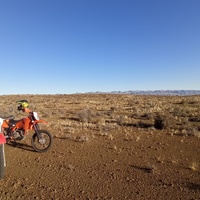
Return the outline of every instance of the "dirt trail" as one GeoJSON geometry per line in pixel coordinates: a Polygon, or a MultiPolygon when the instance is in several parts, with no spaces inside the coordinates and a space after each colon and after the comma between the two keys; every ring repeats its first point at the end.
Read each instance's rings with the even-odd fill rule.
{"type": "Polygon", "coordinates": [[[0,181],[0,200],[21,199],[45,199],[57,199],[61,200],[66,199],[125,199],[144,200],[148,199],[153,200],[158,199],[167,200],[171,199],[198,200],[200,196],[200,178],[199,163],[193,163],[194,160],[200,160],[200,139],[193,137],[186,137],[172,136],[156,131],[153,132],[148,130],[141,134],[139,129],[133,129],[131,134],[137,136],[130,139],[125,139],[123,130],[113,133],[114,138],[108,138],[100,135],[94,136],[83,142],[69,138],[54,138],[54,142],[51,150],[45,153],[35,153],[29,145],[29,138],[23,141],[21,145],[13,146],[13,144],[6,144],[5,149],[7,162],[6,175],[4,179],[0,181]]]}

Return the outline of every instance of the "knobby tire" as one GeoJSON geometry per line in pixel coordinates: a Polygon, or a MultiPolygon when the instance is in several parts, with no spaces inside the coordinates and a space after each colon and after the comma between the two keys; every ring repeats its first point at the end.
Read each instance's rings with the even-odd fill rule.
{"type": "Polygon", "coordinates": [[[49,131],[45,130],[38,130],[40,135],[45,137],[45,141],[46,139],[48,140],[47,143],[43,144],[40,144],[39,141],[38,137],[36,133],[34,134],[31,141],[32,147],[33,147],[35,151],[40,152],[45,152],[49,150],[51,148],[52,144],[52,140],[53,140],[52,136],[49,131]]]}

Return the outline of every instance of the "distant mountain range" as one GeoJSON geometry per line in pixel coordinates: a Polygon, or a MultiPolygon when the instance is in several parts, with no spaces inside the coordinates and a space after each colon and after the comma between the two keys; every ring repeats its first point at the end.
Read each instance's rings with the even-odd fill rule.
{"type": "Polygon", "coordinates": [[[120,91],[104,92],[98,92],[100,91],[95,92],[91,92],[89,93],[104,94],[102,93],[107,94],[105,93],[110,94],[130,94],[147,95],[156,95],[167,96],[165,95],[170,96],[185,96],[196,95],[200,95],[200,90],[149,90],[145,91],[141,90],[131,90],[127,91],[120,91]]]}

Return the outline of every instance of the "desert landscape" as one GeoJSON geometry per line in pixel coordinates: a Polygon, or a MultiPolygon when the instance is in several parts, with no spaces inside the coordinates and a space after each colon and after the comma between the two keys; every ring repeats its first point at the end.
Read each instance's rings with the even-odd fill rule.
{"type": "Polygon", "coordinates": [[[65,95],[59,94],[55,95],[0,95],[0,116],[14,115],[17,120],[27,115],[18,111],[16,101],[25,99],[29,101],[30,108],[38,113],[41,119],[47,120],[48,124],[40,127],[50,131],[53,136],[53,144],[50,150],[44,153],[36,153],[30,145],[32,135],[30,132],[25,140],[16,143],[11,141],[5,145],[6,161],[6,169],[4,179],[0,181],[0,200],[24,199],[51,200],[125,200],[196,200],[200,199],[200,96],[168,96],[117,94],[77,94],[65,95]]]}

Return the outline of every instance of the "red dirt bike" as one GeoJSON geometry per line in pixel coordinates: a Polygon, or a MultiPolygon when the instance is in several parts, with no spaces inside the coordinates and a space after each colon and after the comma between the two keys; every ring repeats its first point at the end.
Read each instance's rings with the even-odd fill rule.
{"type": "Polygon", "coordinates": [[[38,152],[45,152],[51,148],[52,144],[52,140],[53,140],[52,136],[49,131],[45,130],[40,130],[39,122],[40,123],[47,124],[47,122],[39,118],[38,114],[35,112],[29,111],[29,116],[19,120],[14,120],[14,116],[8,117],[9,118],[3,120],[3,122],[2,126],[4,135],[7,140],[14,140],[15,142],[21,140],[25,139],[26,135],[30,132],[28,131],[33,131],[33,135],[31,140],[31,144],[34,150],[38,152]]]}
{"type": "MultiPolygon", "coordinates": [[[[5,158],[4,145],[6,142],[6,141],[5,137],[3,133],[0,133],[0,179],[3,179],[4,178],[5,170],[6,163],[5,158]]],[[[1,125],[3,122],[2,118],[0,121],[0,132],[1,130],[1,125]]]]}

